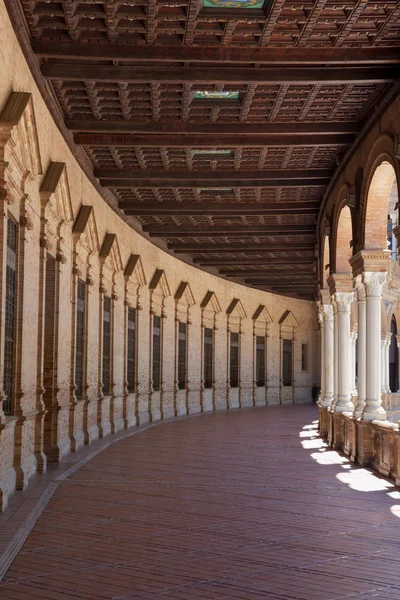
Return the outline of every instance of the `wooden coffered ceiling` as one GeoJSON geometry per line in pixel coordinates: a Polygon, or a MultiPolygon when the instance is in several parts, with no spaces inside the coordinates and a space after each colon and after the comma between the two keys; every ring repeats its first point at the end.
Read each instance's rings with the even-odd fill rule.
{"type": "Polygon", "coordinates": [[[147,236],[160,239],[177,257],[191,258],[196,265],[245,284],[273,292],[313,299],[318,286],[315,260],[316,222],[321,201],[338,165],[379,102],[389,94],[400,73],[400,6],[396,0],[314,0],[268,0],[262,8],[251,0],[218,0],[167,0],[62,0],[54,1],[20,0],[32,47],[48,90],[56,101],[76,146],[83,148],[102,187],[111,190],[125,214],[139,223],[147,236]],[[216,92],[233,92],[228,97],[210,98],[216,92]]]}

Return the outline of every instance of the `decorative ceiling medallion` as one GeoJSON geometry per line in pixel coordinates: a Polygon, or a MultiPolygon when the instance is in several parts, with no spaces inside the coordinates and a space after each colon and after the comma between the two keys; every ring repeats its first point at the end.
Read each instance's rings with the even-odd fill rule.
{"type": "Polygon", "coordinates": [[[203,8],[239,8],[262,9],[264,4],[264,0],[203,0],[203,8]]]}
{"type": "MultiPolygon", "coordinates": [[[[200,100],[209,99],[221,99],[238,100],[240,91],[225,91],[208,90],[204,91],[194,91],[194,99],[202,99],[200,100]]],[[[204,0],[207,2],[212,2],[209,0],[204,0]]],[[[211,0],[214,1],[218,0],[211,0]]],[[[249,0],[252,1],[254,0],[249,0]]]]}

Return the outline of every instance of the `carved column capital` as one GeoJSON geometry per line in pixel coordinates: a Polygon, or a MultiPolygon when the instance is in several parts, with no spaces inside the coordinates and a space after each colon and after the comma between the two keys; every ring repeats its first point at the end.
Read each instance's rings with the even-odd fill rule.
{"type": "Polygon", "coordinates": [[[362,275],[362,280],[365,287],[366,295],[368,297],[380,297],[382,294],[382,289],[386,279],[386,272],[364,272],[362,275]]]}
{"type": "Polygon", "coordinates": [[[352,292],[335,292],[335,300],[337,308],[337,312],[340,313],[345,313],[350,312],[350,307],[354,297],[352,292]]]}
{"type": "Polygon", "coordinates": [[[357,301],[360,302],[365,302],[366,297],[366,293],[365,288],[362,277],[362,275],[357,275],[354,280],[354,286],[357,296],[357,301]]]}

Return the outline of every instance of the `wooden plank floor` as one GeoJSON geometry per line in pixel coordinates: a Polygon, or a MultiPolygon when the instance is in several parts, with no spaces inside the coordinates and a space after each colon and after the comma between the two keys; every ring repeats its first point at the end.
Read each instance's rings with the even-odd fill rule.
{"type": "Polygon", "coordinates": [[[308,405],[277,407],[212,414],[163,424],[113,444],[60,484],[0,586],[0,598],[10,600],[86,600],[125,599],[187,600],[258,599],[294,600],[373,599],[400,600],[400,494],[391,482],[350,464],[344,457],[326,447],[316,434],[316,407],[308,405]]]}

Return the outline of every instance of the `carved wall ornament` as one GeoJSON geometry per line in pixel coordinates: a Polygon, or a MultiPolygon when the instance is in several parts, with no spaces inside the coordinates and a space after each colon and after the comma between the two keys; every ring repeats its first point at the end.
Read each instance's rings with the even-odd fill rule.
{"type": "Polygon", "coordinates": [[[66,256],[61,251],[56,254],[56,260],[62,264],[66,264],[67,260],[66,256]]]}
{"type": "Polygon", "coordinates": [[[40,239],[39,243],[41,248],[43,248],[47,250],[51,250],[52,246],[52,244],[50,240],[49,240],[47,236],[42,236],[40,239]]]}
{"type": "Polygon", "coordinates": [[[23,227],[27,229],[28,230],[32,230],[34,227],[33,221],[32,220],[28,214],[20,217],[20,221],[19,222],[21,227],[23,227]]]}

